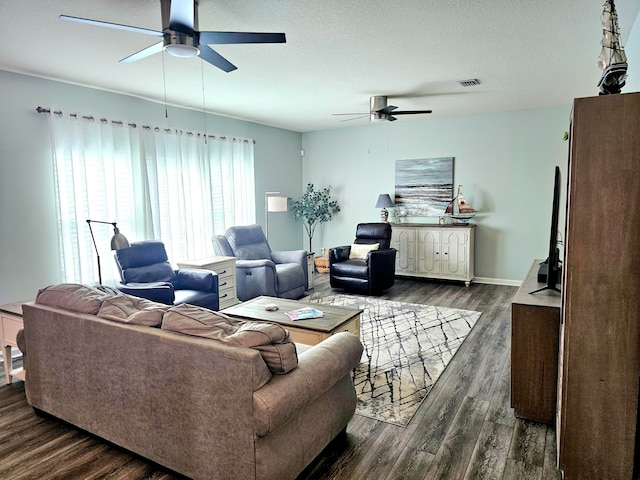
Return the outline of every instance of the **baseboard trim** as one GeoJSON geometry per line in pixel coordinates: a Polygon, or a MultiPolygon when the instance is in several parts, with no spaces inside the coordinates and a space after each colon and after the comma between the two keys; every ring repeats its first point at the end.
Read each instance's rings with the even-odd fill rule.
{"type": "Polygon", "coordinates": [[[495,285],[514,286],[519,287],[523,281],[518,280],[500,279],[485,277],[474,277],[472,282],[475,283],[488,284],[495,285]]]}

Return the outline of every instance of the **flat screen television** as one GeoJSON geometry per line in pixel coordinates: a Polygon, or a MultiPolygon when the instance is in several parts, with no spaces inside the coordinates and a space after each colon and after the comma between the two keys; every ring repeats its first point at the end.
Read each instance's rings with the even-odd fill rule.
{"type": "Polygon", "coordinates": [[[553,290],[559,292],[561,291],[557,286],[561,276],[561,272],[560,251],[558,245],[558,233],[560,198],[561,182],[561,177],[560,168],[556,165],[555,169],[553,199],[552,205],[551,228],[549,238],[549,247],[547,260],[540,264],[538,275],[538,281],[545,284],[545,286],[530,293],[532,294],[546,290],[553,290]]]}

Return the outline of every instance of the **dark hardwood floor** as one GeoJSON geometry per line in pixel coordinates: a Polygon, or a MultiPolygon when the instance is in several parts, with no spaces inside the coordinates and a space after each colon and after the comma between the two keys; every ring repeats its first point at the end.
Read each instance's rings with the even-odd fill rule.
{"type": "MultiPolygon", "coordinates": [[[[383,295],[383,299],[477,310],[483,314],[407,427],[401,427],[356,415],[348,426],[346,434],[339,437],[299,476],[299,480],[344,479],[398,480],[447,479],[561,479],[555,467],[555,433],[552,427],[515,418],[510,405],[510,302],[517,289],[513,287],[477,284],[466,287],[462,284],[397,279],[395,286],[383,295]]],[[[37,417],[26,402],[23,382],[16,380],[11,384],[0,386],[0,479],[180,479],[175,474],[56,420],[37,417]]],[[[329,294],[328,275],[317,274],[313,292],[329,294]]]]}

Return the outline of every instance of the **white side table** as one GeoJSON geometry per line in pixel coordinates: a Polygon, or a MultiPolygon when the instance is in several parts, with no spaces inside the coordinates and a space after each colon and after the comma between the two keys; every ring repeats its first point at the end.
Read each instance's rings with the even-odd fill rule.
{"type": "Polygon", "coordinates": [[[16,302],[0,306],[0,321],[4,363],[5,376],[6,384],[10,384],[13,376],[25,381],[25,370],[22,368],[13,368],[12,348],[17,348],[17,344],[16,337],[19,330],[23,328],[22,307],[23,302],[16,302]]]}
{"type": "Polygon", "coordinates": [[[203,269],[213,271],[218,274],[219,294],[219,309],[221,310],[239,303],[237,296],[236,285],[236,257],[226,256],[212,256],[194,260],[188,260],[177,263],[178,268],[182,268],[203,269]]]}
{"type": "Polygon", "coordinates": [[[314,273],[315,269],[314,258],[315,252],[311,252],[307,254],[308,281],[308,289],[310,289],[314,288],[314,273]]]}

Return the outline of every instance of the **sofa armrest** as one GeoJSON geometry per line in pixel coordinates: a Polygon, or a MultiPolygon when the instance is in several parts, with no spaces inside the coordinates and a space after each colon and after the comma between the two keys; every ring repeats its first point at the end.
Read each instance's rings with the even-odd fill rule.
{"type": "Polygon", "coordinates": [[[236,287],[238,299],[244,301],[263,295],[277,297],[276,282],[277,276],[275,262],[265,259],[258,259],[256,260],[236,260],[236,287]]]}
{"type": "Polygon", "coordinates": [[[218,278],[217,273],[211,271],[199,269],[180,269],[175,271],[176,275],[173,285],[177,289],[181,289],[194,290],[208,292],[218,293],[218,278]]]}
{"type": "Polygon", "coordinates": [[[273,269],[275,272],[275,265],[273,261],[266,259],[259,259],[255,260],[236,260],[236,269],[251,269],[265,267],[273,269]]]}
{"type": "Polygon", "coordinates": [[[367,260],[371,269],[385,269],[392,273],[395,271],[395,267],[396,249],[391,248],[386,250],[376,250],[368,252],[367,256],[367,260]]]}
{"type": "MultiPolygon", "coordinates": [[[[23,362],[26,355],[26,344],[24,334],[24,328],[20,328],[16,335],[16,341],[17,345],[23,356],[23,362]]],[[[7,368],[7,366],[4,367],[7,368]]]]}
{"type": "Polygon", "coordinates": [[[301,265],[306,264],[307,254],[307,250],[293,250],[291,251],[272,251],[272,257],[273,261],[277,264],[290,263],[296,263],[301,265]]]}
{"type": "Polygon", "coordinates": [[[298,367],[285,375],[275,376],[265,385],[253,394],[255,431],[258,436],[263,436],[289,421],[293,416],[331,388],[335,384],[346,376],[351,376],[353,370],[360,362],[363,346],[358,337],[348,332],[342,332],[332,336],[300,354],[298,367]]]}
{"type": "Polygon", "coordinates": [[[344,261],[349,259],[350,252],[351,246],[340,246],[329,249],[329,261],[330,265],[334,263],[344,261]]]}
{"type": "Polygon", "coordinates": [[[174,286],[168,282],[156,282],[152,283],[117,283],[116,288],[124,293],[156,302],[171,305],[174,303],[175,299],[174,286]]]}
{"type": "Polygon", "coordinates": [[[307,250],[293,250],[289,251],[272,251],[272,257],[273,261],[277,264],[294,263],[300,265],[303,271],[305,280],[305,290],[309,289],[308,288],[308,275],[307,250]]]}

